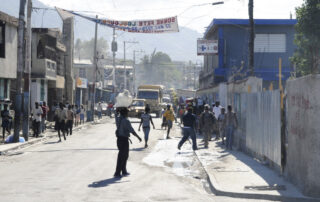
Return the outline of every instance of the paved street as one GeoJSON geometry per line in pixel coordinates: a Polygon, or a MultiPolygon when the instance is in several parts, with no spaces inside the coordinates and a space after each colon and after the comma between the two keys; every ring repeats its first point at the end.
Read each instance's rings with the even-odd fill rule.
{"type": "MultiPolygon", "coordinates": [[[[15,151],[1,157],[0,168],[0,176],[1,180],[0,191],[1,201],[110,201],[247,201],[249,200],[214,196],[210,191],[206,182],[203,178],[203,172],[191,151],[187,150],[190,145],[184,145],[183,152],[179,153],[175,146],[179,139],[180,133],[177,125],[173,131],[175,138],[168,140],[162,140],[166,131],[157,129],[151,131],[151,141],[148,149],[143,149],[144,143],[138,143],[138,140],[132,137],[133,142],[128,163],[128,170],[132,175],[118,179],[113,178],[117,154],[114,131],[115,127],[113,119],[106,118],[101,123],[94,125],[89,125],[81,130],[76,132],[64,142],[58,144],[57,137],[19,151],[15,151]],[[172,159],[163,162],[164,158],[163,154],[172,159]]],[[[160,126],[160,120],[156,119],[156,127],[160,126]]],[[[134,127],[138,129],[138,124],[134,122],[134,127]]],[[[141,137],[142,132],[138,132],[141,137]]]]}

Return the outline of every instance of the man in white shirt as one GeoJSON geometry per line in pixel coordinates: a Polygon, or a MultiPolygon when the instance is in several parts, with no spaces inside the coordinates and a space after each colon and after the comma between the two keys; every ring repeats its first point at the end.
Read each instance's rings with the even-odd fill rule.
{"type": "MultiPolygon", "coordinates": [[[[217,121],[219,117],[220,113],[221,115],[221,110],[222,106],[221,108],[220,103],[221,102],[217,101],[216,100],[215,105],[213,108],[213,112],[216,119],[217,121]]],[[[217,126],[216,128],[217,124],[216,124],[215,126],[213,131],[216,136],[215,140],[219,140],[220,136],[219,132],[219,128],[217,126]]]]}
{"type": "Polygon", "coordinates": [[[40,106],[39,108],[39,103],[37,102],[35,102],[35,108],[32,109],[33,124],[34,136],[37,137],[39,136],[40,127],[41,117],[43,113],[42,109],[41,108],[40,106]]]}

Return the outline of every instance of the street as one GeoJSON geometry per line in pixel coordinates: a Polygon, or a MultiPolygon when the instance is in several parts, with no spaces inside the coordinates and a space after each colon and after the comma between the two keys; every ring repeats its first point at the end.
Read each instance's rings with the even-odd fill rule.
{"type": "MultiPolygon", "coordinates": [[[[160,119],[155,119],[156,130],[151,130],[149,148],[144,149],[144,142],[139,143],[135,137],[131,137],[133,144],[131,144],[128,165],[128,170],[132,175],[119,179],[113,178],[116,163],[117,153],[114,119],[106,118],[96,125],[89,124],[80,131],[74,131],[73,135],[67,137],[67,141],[57,142],[58,138],[53,138],[25,149],[12,152],[0,157],[0,176],[1,180],[0,191],[0,201],[82,201],[248,201],[248,199],[239,199],[224,197],[218,197],[212,194],[204,178],[203,170],[195,159],[188,141],[183,149],[180,153],[176,148],[180,135],[180,128],[176,124],[172,133],[173,138],[169,140],[162,140],[166,130],[160,130],[160,119]]],[[[138,131],[137,118],[132,125],[138,131]]],[[[141,130],[138,134],[143,137],[141,130]]]]}

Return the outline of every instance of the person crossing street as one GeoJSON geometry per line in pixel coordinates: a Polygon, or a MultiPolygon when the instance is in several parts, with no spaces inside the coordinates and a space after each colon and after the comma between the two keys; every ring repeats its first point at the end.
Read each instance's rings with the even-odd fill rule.
{"type": "Polygon", "coordinates": [[[151,115],[149,114],[150,112],[150,108],[145,108],[145,114],[144,112],[141,116],[141,120],[138,131],[140,131],[141,126],[142,124],[144,134],[145,136],[144,135],[145,143],[145,148],[149,147],[148,146],[148,142],[150,130],[150,121],[153,126],[153,129],[155,129],[154,123],[153,123],[151,115]]]}
{"type": "Polygon", "coordinates": [[[167,122],[167,127],[168,127],[167,131],[167,135],[166,139],[170,139],[170,131],[173,126],[173,122],[175,119],[175,117],[170,105],[167,105],[167,109],[163,115],[163,118],[164,116],[167,122]]]}
{"type": "Polygon", "coordinates": [[[190,107],[189,106],[187,113],[183,116],[182,121],[183,119],[183,124],[184,126],[182,128],[183,136],[178,145],[178,149],[180,150],[185,141],[186,141],[190,136],[192,140],[192,144],[193,150],[197,150],[196,136],[195,132],[196,118],[194,114],[192,114],[193,109],[190,107]]]}

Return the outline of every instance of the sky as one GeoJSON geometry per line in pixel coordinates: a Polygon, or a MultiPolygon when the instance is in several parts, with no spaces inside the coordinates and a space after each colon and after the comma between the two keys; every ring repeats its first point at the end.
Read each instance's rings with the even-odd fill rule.
{"type": "MultiPolygon", "coordinates": [[[[184,26],[196,30],[201,33],[204,33],[206,27],[209,25],[213,18],[248,18],[248,0],[225,0],[224,4],[212,6],[210,3],[216,2],[221,0],[148,0],[39,0],[49,6],[55,6],[69,10],[80,11],[90,11],[85,14],[92,15],[99,15],[99,17],[120,20],[153,19],[178,15],[178,20],[179,26],[184,26]]],[[[303,0],[254,0],[254,18],[261,19],[265,18],[272,19],[290,19],[290,11],[292,14],[293,18],[295,18],[295,8],[299,6],[303,3],[303,0]]]]}

